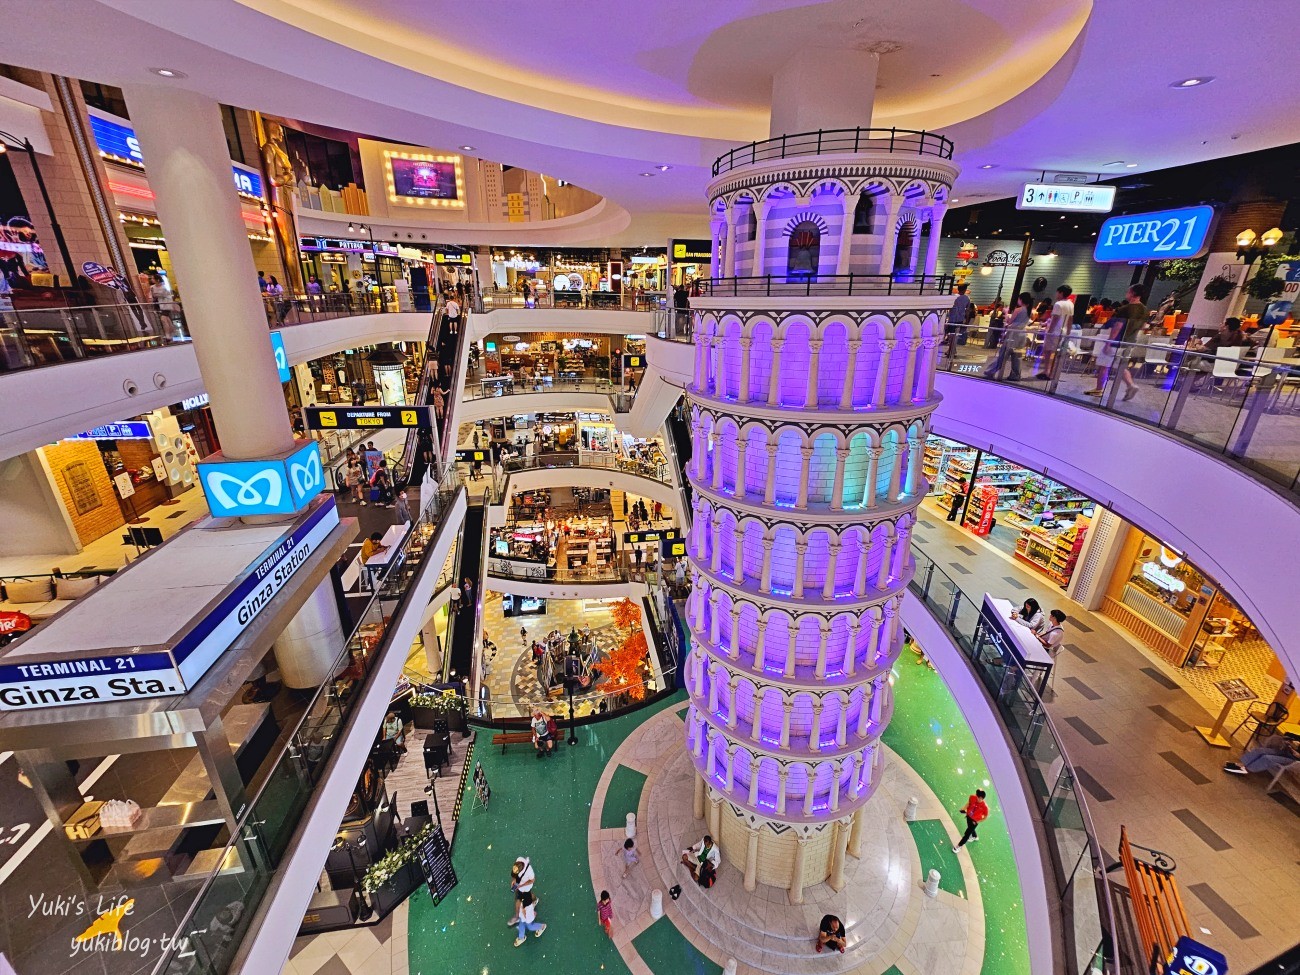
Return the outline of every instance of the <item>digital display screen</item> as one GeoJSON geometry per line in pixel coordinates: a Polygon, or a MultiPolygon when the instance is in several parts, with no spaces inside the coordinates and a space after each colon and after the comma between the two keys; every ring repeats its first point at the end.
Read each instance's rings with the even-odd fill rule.
{"type": "Polygon", "coordinates": [[[439,199],[454,200],[458,198],[455,163],[396,158],[391,158],[391,163],[394,195],[420,199],[439,199]]]}

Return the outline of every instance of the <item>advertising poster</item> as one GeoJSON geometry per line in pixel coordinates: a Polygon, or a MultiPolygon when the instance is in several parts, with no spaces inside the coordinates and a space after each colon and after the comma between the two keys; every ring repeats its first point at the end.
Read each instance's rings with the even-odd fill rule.
{"type": "Polygon", "coordinates": [[[455,163],[396,158],[391,158],[390,162],[393,177],[394,193],[398,196],[421,199],[442,199],[453,200],[458,198],[455,163]]]}

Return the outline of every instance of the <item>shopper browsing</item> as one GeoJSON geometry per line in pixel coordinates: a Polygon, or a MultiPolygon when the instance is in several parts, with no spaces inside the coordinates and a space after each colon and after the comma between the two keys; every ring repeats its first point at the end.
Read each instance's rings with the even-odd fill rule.
{"type": "Polygon", "coordinates": [[[953,848],[954,853],[968,842],[973,842],[979,840],[976,832],[978,825],[989,817],[989,809],[985,801],[986,793],[981,789],[977,789],[974,795],[969,796],[966,806],[960,811],[966,818],[966,830],[960,841],[953,848]]]}

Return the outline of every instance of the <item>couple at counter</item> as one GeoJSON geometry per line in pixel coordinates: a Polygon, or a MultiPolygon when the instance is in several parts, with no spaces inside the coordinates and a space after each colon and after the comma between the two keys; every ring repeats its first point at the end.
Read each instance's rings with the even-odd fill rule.
{"type": "Polygon", "coordinates": [[[1054,609],[1045,617],[1037,601],[1032,598],[1027,598],[1019,610],[1010,615],[1010,620],[1028,629],[1049,653],[1054,660],[1062,644],[1064,635],[1063,625],[1067,617],[1063,610],[1054,609]]]}

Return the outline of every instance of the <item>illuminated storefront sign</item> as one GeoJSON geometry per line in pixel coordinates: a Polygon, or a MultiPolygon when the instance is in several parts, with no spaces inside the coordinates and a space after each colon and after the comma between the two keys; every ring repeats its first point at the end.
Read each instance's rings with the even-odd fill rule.
{"type": "Polygon", "coordinates": [[[432,427],[432,408],[427,406],[415,406],[407,405],[393,408],[377,407],[345,408],[341,407],[305,407],[303,413],[308,429],[315,430],[432,427]]]}
{"type": "Polygon", "coordinates": [[[299,441],[300,447],[284,458],[247,461],[229,461],[218,451],[197,465],[201,485],[213,517],[241,517],[259,515],[290,514],[301,509],[324,488],[324,481],[319,446],[315,441],[299,441]]]}
{"type": "MultiPolygon", "coordinates": [[[[132,128],[91,113],[89,117],[93,137],[101,154],[119,161],[143,165],[143,157],[138,140],[132,128]]],[[[254,170],[232,163],[233,180],[238,193],[252,197],[263,198],[263,185],[261,175],[254,170]]]]}
{"type": "Polygon", "coordinates": [[[1021,210],[1039,210],[1104,213],[1110,212],[1114,206],[1116,187],[1097,184],[1065,186],[1039,183],[1026,183],[1018,197],[1016,207],[1021,210]]]}
{"type": "Polygon", "coordinates": [[[102,425],[65,439],[119,440],[126,439],[152,439],[152,433],[148,423],[143,421],[128,421],[102,425]]]}
{"type": "Polygon", "coordinates": [[[1183,592],[1186,588],[1185,583],[1159,564],[1152,562],[1147,562],[1142,565],[1142,573],[1145,578],[1157,587],[1170,592],[1183,592]]]}
{"type": "Polygon", "coordinates": [[[288,382],[293,377],[288,361],[283,338],[278,331],[271,331],[270,340],[280,383],[288,382]]]}
{"type": "Polygon", "coordinates": [[[709,240],[701,239],[671,239],[669,252],[673,261],[681,263],[709,263],[712,258],[712,245],[709,240]]]}
{"type": "Polygon", "coordinates": [[[1098,234],[1093,259],[1100,262],[1147,260],[1188,259],[1200,256],[1206,248],[1215,212],[1209,205],[1111,217],[1104,222],[1098,234]]]}
{"type": "Polygon", "coordinates": [[[440,251],[435,251],[434,257],[435,263],[439,265],[455,265],[468,266],[472,265],[472,254],[465,252],[440,251]]]}

